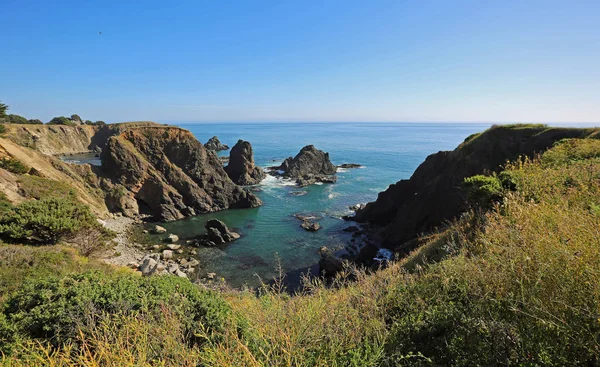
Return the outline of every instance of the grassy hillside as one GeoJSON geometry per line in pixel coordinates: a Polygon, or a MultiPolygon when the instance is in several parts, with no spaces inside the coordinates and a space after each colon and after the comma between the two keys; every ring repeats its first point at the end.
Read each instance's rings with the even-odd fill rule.
{"type": "Polygon", "coordinates": [[[0,288],[0,344],[5,365],[104,366],[148,365],[190,366],[360,366],[431,365],[596,365],[600,354],[600,139],[565,139],[535,159],[517,159],[498,174],[467,179],[465,183],[473,209],[438,232],[422,235],[414,252],[385,269],[369,275],[349,268],[331,287],[313,279],[301,295],[289,296],[276,285],[262,289],[258,297],[252,292],[193,288],[168,278],[143,278],[104,267],[53,247],[32,249],[5,245],[0,251],[21,255],[1,256],[0,288]],[[51,318],[47,312],[62,309],[82,310],[75,317],[51,318]],[[42,256],[59,257],[53,261],[23,260],[42,256]]]}

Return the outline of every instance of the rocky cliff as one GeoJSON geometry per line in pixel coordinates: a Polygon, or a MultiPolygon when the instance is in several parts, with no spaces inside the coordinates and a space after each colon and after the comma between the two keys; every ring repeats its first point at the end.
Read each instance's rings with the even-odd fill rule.
{"type": "Polygon", "coordinates": [[[581,138],[596,134],[595,130],[585,129],[550,128],[541,125],[495,126],[486,131],[469,137],[453,151],[443,151],[430,155],[416,170],[410,179],[399,181],[380,193],[376,201],[368,204],[356,213],[355,220],[362,222],[369,222],[383,227],[382,234],[383,245],[401,252],[409,252],[412,248],[408,241],[420,234],[431,230],[458,216],[467,209],[465,193],[462,187],[463,178],[487,172],[499,171],[506,160],[514,160],[521,156],[532,156],[549,148],[556,142],[565,138],[581,138]]]}
{"type": "Polygon", "coordinates": [[[38,125],[4,124],[7,131],[5,135],[6,138],[22,146],[28,147],[47,155],[62,155],[86,152],[94,149],[91,146],[92,137],[98,132],[99,127],[86,125],[78,126],[54,125],[38,125]]]}
{"type": "Polygon", "coordinates": [[[204,144],[205,148],[210,150],[217,151],[228,150],[229,146],[226,145],[221,143],[217,136],[214,136],[208,140],[207,143],[204,144]]]}
{"type": "Polygon", "coordinates": [[[224,170],[216,154],[208,150],[188,131],[180,128],[155,125],[121,129],[119,133],[108,138],[102,154],[102,174],[111,180],[112,189],[124,193],[118,197],[128,199],[123,202],[127,207],[123,209],[135,212],[137,208],[138,212],[150,214],[157,220],[171,221],[196,214],[232,208],[247,208],[259,206],[261,202],[256,196],[233,183],[224,170]]]}
{"type": "Polygon", "coordinates": [[[254,185],[260,183],[266,176],[265,172],[260,167],[256,167],[254,162],[252,146],[249,142],[243,140],[239,140],[230,152],[229,162],[225,170],[234,183],[241,185],[254,185]]]}

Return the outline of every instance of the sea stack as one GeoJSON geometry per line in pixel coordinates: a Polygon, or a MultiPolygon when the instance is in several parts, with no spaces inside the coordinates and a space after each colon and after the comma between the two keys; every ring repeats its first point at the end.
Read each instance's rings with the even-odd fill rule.
{"type": "Polygon", "coordinates": [[[214,136],[208,140],[204,145],[206,149],[214,151],[218,151],[227,150],[229,149],[229,146],[221,143],[217,136],[214,136]]]}
{"type": "Polygon", "coordinates": [[[253,185],[257,184],[265,178],[266,174],[260,167],[256,167],[253,158],[253,150],[251,144],[248,142],[243,140],[239,140],[231,150],[229,158],[229,162],[225,170],[233,182],[239,185],[253,185]]]}
{"type": "Polygon", "coordinates": [[[279,171],[282,176],[288,178],[294,178],[299,186],[307,186],[316,182],[333,183],[338,179],[335,175],[336,171],[336,166],[332,164],[329,158],[329,153],[324,152],[316,148],[312,144],[302,148],[300,152],[294,157],[289,157],[278,167],[273,168],[275,171],[279,171]]]}

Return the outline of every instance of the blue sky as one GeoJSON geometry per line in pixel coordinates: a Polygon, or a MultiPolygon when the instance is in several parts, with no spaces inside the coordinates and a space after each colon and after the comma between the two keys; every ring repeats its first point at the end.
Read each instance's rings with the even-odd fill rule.
{"type": "Polygon", "coordinates": [[[3,0],[0,31],[4,51],[0,61],[0,101],[9,104],[12,112],[47,121],[53,116],[77,113],[86,118],[110,122],[131,120],[182,121],[467,121],[490,122],[537,121],[600,122],[600,1],[508,1],[349,1],[109,1],[47,1],[3,0]]]}

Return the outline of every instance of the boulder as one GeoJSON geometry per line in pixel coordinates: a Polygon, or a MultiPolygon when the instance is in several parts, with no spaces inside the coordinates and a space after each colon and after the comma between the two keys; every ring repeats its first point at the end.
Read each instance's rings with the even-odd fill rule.
{"type": "Polygon", "coordinates": [[[165,260],[173,258],[173,251],[171,250],[163,250],[161,258],[165,260]]]}
{"type": "Polygon", "coordinates": [[[214,136],[208,140],[204,145],[205,148],[209,150],[216,151],[228,150],[230,148],[226,145],[221,143],[217,136],[214,136]]]}
{"type": "Polygon", "coordinates": [[[233,182],[239,185],[256,185],[266,177],[265,172],[259,167],[255,166],[252,147],[249,142],[243,140],[239,140],[231,150],[229,158],[229,162],[225,170],[233,182]]]}
{"type": "Polygon", "coordinates": [[[152,230],[152,233],[157,234],[163,234],[167,232],[167,230],[165,228],[158,225],[155,225],[152,230]]]}
{"type": "Polygon", "coordinates": [[[179,237],[177,235],[173,234],[169,234],[164,240],[165,242],[170,243],[174,243],[178,241],[179,241],[179,237]]]}
{"type": "Polygon", "coordinates": [[[313,232],[318,231],[321,227],[319,223],[317,222],[311,222],[306,220],[302,222],[301,227],[306,230],[309,231],[313,232]]]}
{"type": "Polygon", "coordinates": [[[208,239],[218,244],[222,244],[224,243],[233,241],[240,238],[240,235],[232,231],[230,231],[225,223],[219,220],[215,219],[211,219],[204,225],[208,232],[208,239]]]}
{"type": "Polygon", "coordinates": [[[179,250],[181,247],[181,245],[173,244],[168,244],[167,247],[171,250],[179,250]]]}
{"type": "Polygon", "coordinates": [[[326,247],[322,247],[319,251],[320,257],[319,263],[320,273],[328,277],[332,277],[334,276],[343,269],[343,260],[337,257],[326,247]]]}
{"type": "Polygon", "coordinates": [[[146,256],[139,267],[138,270],[142,272],[143,275],[151,275],[154,271],[156,267],[157,263],[158,262],[154,259],[150,257],[146,256]]]}

